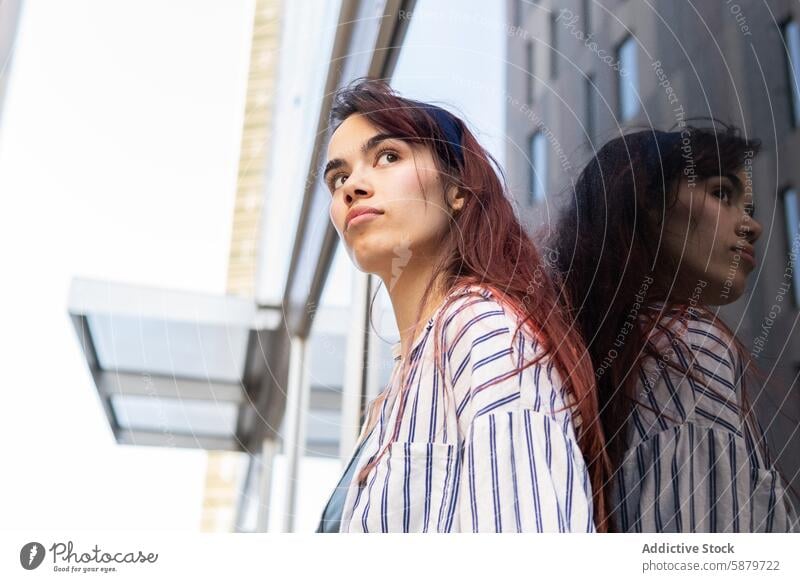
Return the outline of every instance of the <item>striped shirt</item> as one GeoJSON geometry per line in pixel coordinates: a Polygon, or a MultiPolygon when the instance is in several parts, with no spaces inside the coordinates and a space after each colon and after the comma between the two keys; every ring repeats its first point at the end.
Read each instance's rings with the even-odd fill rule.
{"type": "MultiPolygon", "coordinates": [[[[519,320],[498,302],[487,288],[472,285],[452,292],[458,297],[445,309],[441,304],[413,342],[408,356],[409,373],[398,437],[370,472],[362,488],[353,477],[348,488],[341,517],[340,532],[594,532],[591,489],[587,470],[578,447],[566,393],[552,364],[546,358],[518,373],[513,373],[523,361],[528,362],[542,349],[525,328],[514,334],[519,320]],[[434,321],[441,320],[439,344],[445,366],[444,380],[434,369],[434,321]]],[[[398,414],[400,354],[398,344],[394,347],[395,367],[374,429],[367,438],[356,465],[355,475],[390,441],[398,414]]]]}
{"type": "Polygon", "coordinates": [[[777,532],[798,531],[797,516],[778,473],[757,446],[757,441],[765,442],[763,430],[756,420],[744,423],[740,417],[743,368],[731,336],[704,316],[691,312],[681,319],[672,311],[661,319],[650,339],[661,354],[659,361],[649,356],[638,371],[638,395],[627,428],[628,447],[614,479],[611,510],[620,531],[643,532],[777,532]],[[682,373],[664,364],[670,359],[686,369],[693,360],[694,375],[682,373]]]}

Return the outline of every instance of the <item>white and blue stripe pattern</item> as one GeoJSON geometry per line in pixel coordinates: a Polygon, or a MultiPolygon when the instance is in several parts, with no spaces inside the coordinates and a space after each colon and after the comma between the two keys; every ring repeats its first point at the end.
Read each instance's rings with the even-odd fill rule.
{"type": "Polygon", "coordinates": [[[677,315],[674,311],[660,321],[651,340],[662,354],[674,353],[672,360],[685,369],[694,361],[695,378],[658,363],[651,357],[646,359],[639,371],[639,393],[627,429],[628,449],[615,476],[612,497],[612,513],[620,531],[641,532],[781,532],[798,531],[797,516],[778,473],[756,444],[764,439],[763,430],[756,420],[756,427],[740,419],[743,366],[730,336],[711,321],[694,313],[669,323],[677,315]]]}
{"type": "MultiPolygon", "coordinates": [[[[552,365],[546,359],[515,374],[514,370],[540,352],[536,341],[523,329],[514,337],[518,319],[495,299],[487,288],[472,286],[454,292],[458,297],[445,311],[440,307],[412,344],[404,411],[399,428],[399,436],[369,474],[362,489],[353,479],[348,489],[341,521],[341,532],[594,532],[591,491],[588,473],[577,443],[570,410],[564,410],[566,393],[552,365]],[[441,315],[440,349],[446,365],[444,382],[434,369],[434,320],[441,315]]],[[[398,399],[399,353],[395,347],[395,370],[375,428],[367,437],[356,473],[390,440],[400,407],[398,399]]]]}

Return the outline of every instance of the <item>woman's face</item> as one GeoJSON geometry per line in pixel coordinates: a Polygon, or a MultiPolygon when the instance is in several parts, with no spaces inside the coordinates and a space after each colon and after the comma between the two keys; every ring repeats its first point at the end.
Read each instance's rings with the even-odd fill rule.
{"type": "Polygon", "coordinates": [[[445,203],[441,178],[429,148],[392,137],[373,125],[363,115],[355,114],[347,118],[335,131],[328,146],[324,179],[331,193],[330,218],[343,241],[352,260],[360,270],[378,275],[387,281],[412,261],[416,264],[438,258],[441,240],[449,226],[450,209],[445,203]],[[349,220],[349,212],[370,208],[377,212],[349,220]]]}
{"type": "Polygon", "coordinates": [[[749,177],[743,168],[736,173],[695,182],[693,188],[685,178],[680,183],[677,200],[667,219],[664,231],[663,248],[667,255],[679,264],[675,289],[679,296],[711,305],[722,305],[736,300],[745,290],[747,277],[756,266],[754,244],[762,232],[761,224],[752,217],[753,207],[749,177]]]}

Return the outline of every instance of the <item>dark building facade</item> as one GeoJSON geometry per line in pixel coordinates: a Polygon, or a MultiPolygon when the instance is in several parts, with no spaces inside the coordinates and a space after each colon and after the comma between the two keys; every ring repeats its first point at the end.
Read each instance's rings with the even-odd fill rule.
{"type": "Polygon", "coordinates": [[[786,0],[746,0],[693,3],[652,0],[642,2],[630,0],[508,0],[507,141],[506,168],[510,187],[530,230],[545,234],[583,164],[603,143],[629,129],[653,127],[668,130],[697,117],[713,117],[740,127],[747,136],[761,139],[764,147],[753,163],[753,189],[757,217],[765,229],[756,246],[760,264],[750,277],[748,294],[721,312],[726,321],[738,333],[768,380],[749,392],[784,474],[800,490],[800,394],[798,379],[800,372],[800,246],[798,196],[800,185],[800,78],[800,4],[786,0]]]}

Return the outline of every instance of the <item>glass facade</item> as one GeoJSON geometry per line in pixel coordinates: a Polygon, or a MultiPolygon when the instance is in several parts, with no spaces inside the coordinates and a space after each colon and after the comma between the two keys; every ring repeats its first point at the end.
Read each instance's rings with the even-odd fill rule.
{"type": "Polygon", "coordinates": [[[529,143],[529,151],[531,171],[530,174],[530,204],[533,205],[546,199],[547,177],[547,149],[545,137],[541,131],[538,131],[531,136],[529,143]]]}
{"type": "Polygon", "coordinates": [[[800,123],[800,27],[795,20],[789,20],[784,24],[783,29],[784,42],[786,43],[787,59],[786,65],[787,71],[787,80],[789,87],[787,92],[790,96],[792,116],[792,126],[797,127],[800,123]]]}
{"type": "Polygon", "coordinates": [[[638,56],[636,41],[633,36],[628,36],[619,46],[617,53],[617,62],[619,66],[618,79],[618,104],[620,121],[627,122],[634,118],[640,112],[638,56]]]}
{"type": "Polygon", "coordinates": [[[800,203],[797,190],[793,188],[789,188],[784,193],[784,199],[785,221],[786,226],[788,259],[791,263],[792,273],[792,284],[795,306],[800,307],[800,203]]]}

